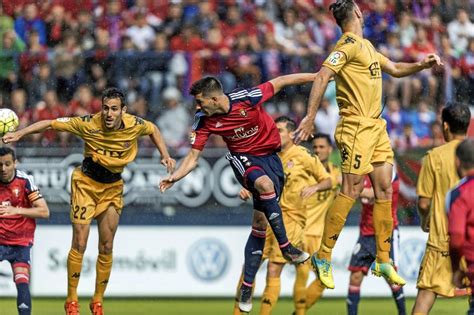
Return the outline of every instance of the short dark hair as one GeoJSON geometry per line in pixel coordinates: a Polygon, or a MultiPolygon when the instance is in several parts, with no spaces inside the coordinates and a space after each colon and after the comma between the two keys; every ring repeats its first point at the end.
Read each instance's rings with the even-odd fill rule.
{"type": "Polygon", "coordinates": [[[16,155],[15,150],[9,147],[0,147],[0,156],[5,156],[11,154],[14,162],[16,159],[16,155]]]}
{"type": "Polygon", "coordinates": [[[110,87],[110,88],[105,89],[102,94],[102,102],[103,104],[106,99],[113,99],[117,98],[120,99],[122,109],[125,105],[126,107],[125,94],[119,89],[114,87],[110,87]]]}
{"type": "Polygon", "coordinates": [[[451,102],[446,104],[442,111],[442,121],[447,123],[449,126],[450,132],[454,134],[462,135],[466,134],[468,129],[471,117],[469,106],[461,103],[451,102]]]}
{"type": "Polygon", "coordinates": [[[313,140],[318,139],[325,139],[330,146],[332,146],[332,143],[331,138],[328,134],[322,133],[316,133],[313,140]]]}
{"type": "Polygon", "coordinates": [[[296,130],[297,126],[296,127],[296,122],[287,116],[281,116],[275,119],[275,123],[286,123],[286,129],[291,132],[296,130]]]}
{"type": "Polygon", "coordinates": [[[337,24],[342,28],[346,23],[352,19],[352,15],[351,15],[354,10],[356,6],[355,2],[352,0],[336,0],[336,2],[330,5],[328,10],[332,11],[332,13],[335,19],[337,24]]]}
{"type": "Polygon", "coordinates": [[[464,140],[457,146],[456,151],[456,156],[459,160],[461,164],[461,167],[466,170],[469,170],[474,168],[474,139],[470,138],[468,138],[464,140]]]}
{"type": "Polygon", "coordinates": [[[201,93],[206,97],[213,93],[217,92],[218,93],[223,93],[223,89],[222,85],[218,79],[214,77],[210,76],[208,76],[194,82],[191,87],[189,93],[193,96],[195,96],[201,93]]]}

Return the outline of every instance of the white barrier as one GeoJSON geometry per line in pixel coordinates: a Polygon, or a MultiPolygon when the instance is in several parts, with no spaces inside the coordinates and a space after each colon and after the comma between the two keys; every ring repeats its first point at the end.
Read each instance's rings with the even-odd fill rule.
{"type": "MultiPolygon", "coordinates": [[[[242,266],[244,246],[251,227],[216,227],[210,226],[188,227],[138,226],[123,226],[118,229],[114,247],[114,262],[112,274],[107,291],[108,296],[174,296],[185,297],[216,296],[233,297],[242,266]]],[[[32,256],[32,295],[37,296],[64,296],[66,292],[66,261],[70,244],[71,226],[38,226],[32,256]]],[[[401,227],[401,233],[399,270],[408,282],[405,288],[405,294],[413,297],[416,293],[415,283],[427,236],[417,227],[401,227]]],[[[326,296],[346,296],[349,274],[347,267],[354,246],[358,237],[358,227],[346,227],[340,235],[333,257],[336,289],[325,292],[326,296]]],[[[79,286],[79,295],[91,295],[94,289],[95,265],[97,254],[97,229],[93,226],[89,239],[89,245],[84,258],[84,263],[79,286]]],[[[363,281],[362,294],[373,296],[390,296],[390,291],[384,280],[370,276],[363,281]]],[[[286,266],[282,276],[282,295],[290,296],[292,292],[294,273],[293,266],[286,266]]],[[[17,293],[10,277],[0,277],[0,296],[13,296],[17,293]]],[[[258,275],[256,294],[260,295],[263,290],[266,269],[263,265],[258,275]]],[[[7,262],[2,262],[0,266],[0,272],[11,273],[7,262]]]]}

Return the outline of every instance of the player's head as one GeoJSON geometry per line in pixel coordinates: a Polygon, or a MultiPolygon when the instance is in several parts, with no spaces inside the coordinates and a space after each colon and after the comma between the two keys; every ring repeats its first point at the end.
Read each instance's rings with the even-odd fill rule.
{"type": "Polygon", "coordinates": [[[102,98],[102,111],[101,111],[103,123],[107,129],[117,129],[121,127],[122,121],[122,114],[126,112],[126,107],[125,96],[123,92],[116,88],[112,87],[103,91],[102,98]]]}
{"type": "Polygon", "coordinates": [[[474,171],[474,139],[470,138],[467,138],[460,143],[456,149],[456,164],[457,170],[459,177],[465,177],[469,172],[471,176],[474,171]]]}
{"type": "Polygon", "coordinates": [[[207,116],[211,116],[219,111],[220,106],[221,108],[220,99],[224,94],[222,85],[219,80],[214,77],[205,77],[193,83],[190,89],[190,94],[194,96],[197,109],[199,109],[207,116]]]}
{"type": "Polygon", "coordinates": [[[466,135],[469,125],[471,117],[470,110],[468,106],[464,104],[460,103],[452,102],[454,103],[449,103],[443,108],[442,113],[442,124],[444,137],[446,141],[451,141],[454,135],[466,135]]]}
{"type": "Polygon", "coordinates": [[[330,155],[332,152],[332,144],[330,136],[327,134],[321,133],[317,133],[314,137],[312,141],[313,150],[320,160],[320,161],[324,163],[328,160],[330,155]]]}
{"type": "Polygon", "coordinates": [[[362,28],[364,24],[363,16],[358,6],[354,0],[338,0],[329,6],[329,9],[332,13],[337,23],[342,30],[349,22],[356,21],[360,22],[362,28]]]}
{"type": "Polygon", "coordinates": [[[0,147],[0,181],[3,182],[10,182],[13,178],[15,174],[16,164],[16,156],[15,152],[12,148],[8,147],[0,147]]]}
{"type": "Polygon", "coordinates": [[[281,140],[281,146],[283,150],[284,150],[293,144],[292,136],[297,127],[295,121],[290,118],[286,116],[281,116],[275,119],[276,126],[279,132],[281,140]]]}

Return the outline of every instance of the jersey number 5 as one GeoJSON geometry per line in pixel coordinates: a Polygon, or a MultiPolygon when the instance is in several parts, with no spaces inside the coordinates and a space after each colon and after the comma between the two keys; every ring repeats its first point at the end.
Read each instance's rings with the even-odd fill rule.
{"type": "Polygon", "coordinates": [[[360,160],[362,156],[358,154],[356,154],[354,160],[355,158],[355,164],[352,166],[356,169],[359,169],[360,168],[361,160],[360,160]]]}

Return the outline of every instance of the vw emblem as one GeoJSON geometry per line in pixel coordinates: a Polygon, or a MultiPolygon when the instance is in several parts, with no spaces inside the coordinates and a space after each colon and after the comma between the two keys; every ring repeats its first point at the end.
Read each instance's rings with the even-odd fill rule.
{"type": "Polygon", "coordinates": [[[204,281],[214,281],[220,278],[226,271],[229,265],[229,252],[225,244],[218,239],[210,238],[201,239],[194,243],[190,248],[187,255],[188,266],[192,274],[197,278],[204,281]]]}
{"type": "Polygon", "coordinates": [[[408,240],[403,242],[400,247],[400,258],[398,271],[400,272],[402,276],[410,280],[416,281],[418,274],[419,268],[424,254],[426,242],[420,239],[415,238],[415,239],[408,240]]]}

